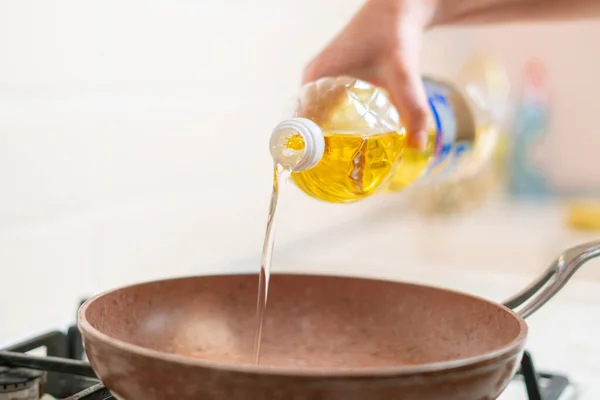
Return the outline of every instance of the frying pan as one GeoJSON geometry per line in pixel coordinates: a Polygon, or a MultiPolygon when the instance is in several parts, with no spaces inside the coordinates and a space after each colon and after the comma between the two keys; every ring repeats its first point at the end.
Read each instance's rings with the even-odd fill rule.
{"type": "Polygon", "coordinates": [[[256,399],[309,400],[401,399],[406,400],[485,400],[498,398],[514,375],[521,359],[527,332],[525,319],[557,293],[582,264],[600,254],[600,241],[568,249],[530,286],[501,305],[481,298],[444,289],[406,283],[335,276],[279,274],[272,275],[259,366],[252,363],[253,342],[256,324],[255,309],[258,279],[256,275],[230,275],[194,277],[143,283],[103,293],[89,300],[79,310],[79,323],[88,359],[102,381],[118,398],[128,400],[249,400],[256,399]]]}

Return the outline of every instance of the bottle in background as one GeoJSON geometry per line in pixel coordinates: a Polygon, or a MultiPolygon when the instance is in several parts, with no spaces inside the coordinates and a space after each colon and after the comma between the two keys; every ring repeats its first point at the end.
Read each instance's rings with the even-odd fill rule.
{"type": "Polygon", "coordinates": [[[521,96],[515,116],[514,134],[510,153],[509,174],[509,192],[516,196],[523,196],[544,197],[549,195],[549,188],[543,166],[542,158],[543,146],[548,133],[549,123],[549,94],[546,70],[543,64],[538,61],[531,61],[526,64],[524,71],[524,82],[521,96]]]}

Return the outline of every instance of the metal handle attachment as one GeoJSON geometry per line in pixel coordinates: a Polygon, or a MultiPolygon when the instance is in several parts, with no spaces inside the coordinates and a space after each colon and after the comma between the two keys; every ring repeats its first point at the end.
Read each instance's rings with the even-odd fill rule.
{"type": "Polygon", "coordinates": [[[554,296],[570,279],[579,268],[588,261],[596,257],[600,256],[600,241],[595,241],[574,247],[563,252],[541,276],[528,287],[514,296],[503,302],[505,306],[514,310],[523,318],[530,316],[554,296]]]}

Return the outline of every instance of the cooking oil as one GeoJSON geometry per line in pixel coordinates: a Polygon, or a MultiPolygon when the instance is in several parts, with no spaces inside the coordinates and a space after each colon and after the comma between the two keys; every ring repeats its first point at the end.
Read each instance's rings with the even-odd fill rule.
{"type": "MultiPolygon", "coordinates": [[[[277,207],[281,189],[286,182],[289,176],[289,171],[275,163],[273,177],[273,187],[271,197],[261,261],[261,266],[259,278],[256,313],[257,317],[257,323],[255,331],[254,356],[254,363],[259,365],[260,359],[260,352],[265,312],[267,301],[272,259],[275,240],[275,219],[277,215],[277,207]]],[[[294,142],[299,144],[301,142],[294,142]]]]}
{"type": "Polygon", "coordinates": [[[359,134],[324,132],[325,151],[319,163],[311,169],[292,173],[292,180],[296,186],[309,195],[329,202],[344,203],[357,201],[374,193],[383,182],[387,179],[404,150],[406,139],[405,133],[394,131],[370,136],[359,134]]]}
{"type": "Polygon", "coordinates": [[[465,65],[457,86],[436,79],[422,78],[429,104],[428,139],[424,151],[408,147],[406,132],[398,111],[391,103],[386,91],[363,81],[349,77],[327,77],[305,85],[298,96],[291,118],[284,121],[276,127],[271,136],[271,154],[274,160],[292,171],[291,177],[296,186],[309,195],[321,200],[338,203],[353,203],[379,192],[397,192],[417,182],[425,184],[452,176],[470,173],[489,161],[497,143],[498,129],[491,129],[498,121],[507,99],[507,85],[498,63],[479,57],[465,65]]]}
{"type": "Polygon", "coordinates": [[[383,190],[387,192],[392,192],[400,190],[406,187],[420,178],[426,171],[435,153],[436,136],[438,132],[430,129],[428,135],[428,139],[425,151],[420,151],[407,147],[402,149],[402,154],[399,158],[394,167],[388,181],[383,190]]]}
{"type": "Polygon", "coordinates": [[[321,200],[337,203],[352,203],[370,196],[385,187],[393,173],[397,172],[395,186],[407,185],[418,178],[425,169],[434,153],[436,131],[432,129],[431,139],[427,151],[421,152],[408,148],[406,133],[397,111],[392,105],[385,91],[366,82],[348,77],[332,78],[324,78],[304,86],[299,96],[291,119],[277,126],[271,138],[271,154],[276,161],[292,169],[292,182],[306,194],[321,200]],[[311,142],[299,144],[302,140],[311,142]],[[319,147],[313,150],[313,144],[319,147]]]}
{"type": "MultiPolygon", "coordinates": [[[[267,298],[274,241],[274,225],[280,191],[288,176],[297,187],[314,198],[335,203],[353,203],[381,191],[397,191],[424,177],[438,178],[462,160],[464,152],[472,154],[473,142],[482,138],[476,138],[475,121],[467,103],[454,88],[441,82],[425,79],[431,110],[427,144],[424,152],[407,146],[407,134],[397,110],[391,103],[385,91],[366,82],[349,77],[321,78],[303,87],[291,117],[278,124],[272,132],[269,145],[271,154],[275,163],[273,188],[262,256],[257,303],[257,323],[255,336],[254,363],[260,363],[260,346],[267,298]]],[[[486,146],[479,145],[475,154],[483,154],[486,146]]]]}

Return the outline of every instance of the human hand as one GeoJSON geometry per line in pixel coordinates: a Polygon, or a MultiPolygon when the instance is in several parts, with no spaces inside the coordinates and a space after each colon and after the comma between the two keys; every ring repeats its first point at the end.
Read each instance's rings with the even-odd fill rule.
{"type": "Polygon", "coordinates": [[[421,78],[419,63],[421,45],[423,33],[432,19],[435,9],[434,0],[368,0],[365,4],[343,30],[310,63],[305,70],[303,81],[307,82],[328,76],[340,76],[345,75],[364,80],[387,91],[392,102],[397,108],[407,130],[409,146],[424,150],[427,140],[426,134],[428,106],[421,78]]]}

